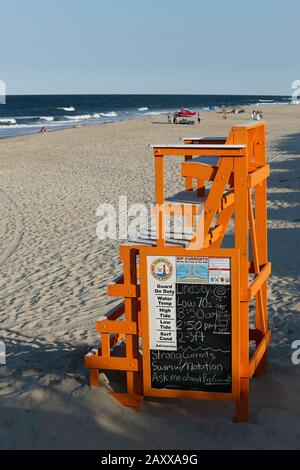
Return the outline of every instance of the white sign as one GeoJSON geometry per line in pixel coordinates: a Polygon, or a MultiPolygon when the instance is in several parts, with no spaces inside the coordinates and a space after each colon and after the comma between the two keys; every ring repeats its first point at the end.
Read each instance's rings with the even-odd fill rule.
{"type": "Polygon", "coordinates": [[[6,349],[4,341],[0,341],[0,365],[5,365],[6,363],[6,349]]]}
{"type": "Polygon", "coordinates": [[[230,285],[231,281],[231,273],[230,258],[209,258],[209,284],[226,285],[230,285]]]}
{"type": "Polygon", "coordinates": [[[149,317],[150,347],[151,350],[171,351],[177,351],[176,312],[176,257],[156,257],[151,256],[147,258],[148,274],[148,305],[149,317]]]}
{"type": "Polygon", "coordinates": [[[0,104],[5,105],[6,103],[6,85],[4,81],[0,80],[0,104]]]}

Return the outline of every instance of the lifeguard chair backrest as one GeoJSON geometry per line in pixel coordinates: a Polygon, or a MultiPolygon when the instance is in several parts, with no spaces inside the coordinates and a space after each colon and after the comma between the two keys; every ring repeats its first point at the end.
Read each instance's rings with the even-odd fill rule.
{"type": "MultiPolygon", "coordinates": [[[[212,145],[216,144],[216,154],[220,156],[216,157],[216,162],[212,162],[206,157],[202,157],[190,160],[182,163],[182,175],[186,178],[196,178],[199,186],[207,189],[205,182],[210,180],[212,183],[205,197],[205,219],[204,236],[208,236],[215,227],[215,217],[218,215],[219,225],[227,226],[229,220],[232,214],[230,210],[234,207],[231,203],[231,209],[221,215],[221,213],[227,205],[229,197],[233,196],[234,186],[234,157],[230,158],[230,155],[222,156],[216,142],[209,138],[207,139],[198,139],[208,143],[209,139],[212,145]],[[195,169],[195,173],[193,174],[187,170],[185,171],[188,167],[195,169]],[[226,225],[223,220],[226,218],[226,225]],[[207,170],[203,167],[208,166],[207,170]],[[193,163],[197,164],[192,167],[193,163]]],[[[265,153],[265,139],[264,135],[265,131],[265,126],[263,122],[249,122],[232,126],[227,138],[222,141],[226,145],[239,145],[246,146],[246,152],[248,167],[256,167],[265,164],[263,160],[265,153]]]]}
{"type": "Polygon", "coordinates": [[[248,165],[251,168],[256,168],[265,164],[266,158],[266,142],[265,121],[256,122],[258,121],[251,121],[247,122],[233,126],[230,132],[226,142],[228,144],[245,144],[247,149],[248,165]]]}

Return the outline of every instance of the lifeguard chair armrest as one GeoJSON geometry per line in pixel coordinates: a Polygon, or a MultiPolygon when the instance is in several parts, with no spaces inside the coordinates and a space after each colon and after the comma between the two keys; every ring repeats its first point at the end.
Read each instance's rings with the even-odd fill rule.
{"type": "Polygon", "coordinates": [[[197,149],[201,150],[205,149],[209,150],[213,149],[220,150],[234,150],[245,149],[247,145],[241,144],[178,144],[174,145],[166,144],[152,144],[151,143],[150,148],[156,149],[154,148],[167,149],[190,149],[192,150],[197,149]]]}
{"type": "Polygon", "coordinates": [[[251,120],[251,121],[244,122],[242,123],[238,123],[232,126],[233,128],[240,127],[259,127],[259,125],[264,124],[265,124],[265,121],[263,120],[258,120],[260,121],[255,120],[251,120]]]}
{"type": "Polygon", "coordinates": [[[203,141],[218,141],[226,143],[227,137],[223,136],[210,136],[204,137],[206,136],[197,137],[197,136],[195,137],[182,137],[181,136],[180,141],[184,142],[187,141],[198,141],[196,142],[203,141]]]}

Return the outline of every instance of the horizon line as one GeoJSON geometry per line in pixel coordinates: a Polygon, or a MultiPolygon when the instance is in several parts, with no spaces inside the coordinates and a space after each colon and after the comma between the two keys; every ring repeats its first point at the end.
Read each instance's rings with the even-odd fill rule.
{"type": "Polygon", "coordinates": [[[71,93],[69,92],[65,93],[61,92],[57,93],[50,92],[48,93],[15,93],[7,94],[6,97],[15,96],[64,96],[68,95],[70,96],[74,95],[81,96],[116,96],[128,95],[133,96],[268,96],[289,97],[289,94],[280,94],[276,93],[272,94],[256,93],[203,93],[150,93],[84,93],[86,92],[80,93],[71,93]]]}

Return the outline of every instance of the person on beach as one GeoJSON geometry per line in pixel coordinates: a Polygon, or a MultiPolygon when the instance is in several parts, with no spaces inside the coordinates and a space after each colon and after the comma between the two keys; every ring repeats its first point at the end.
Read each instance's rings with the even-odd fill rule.
{"type": "Polygon", "coordinates": [[[171,124],[172,122],[171,115],[169,112],[167,118],[168,116],[168,123],[171,124]]]}
{"type": "Polygon", "coordinates": [[[257,115],[255,110],[254,109],[251,116],[252,120],[257,120],[257,115]]]}
{"type": "Polygon", "coordinates": [[[197,121],[199,125],[201,121],[201,117],[199,111],[197,114],[197,121]]]}
{"type": "Polygon", "coordinates": [[[40,130],[39,133],[45,133],[47,131],[46,127],[43,126],[40,130]]]}

